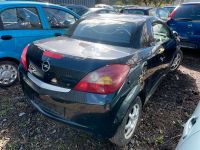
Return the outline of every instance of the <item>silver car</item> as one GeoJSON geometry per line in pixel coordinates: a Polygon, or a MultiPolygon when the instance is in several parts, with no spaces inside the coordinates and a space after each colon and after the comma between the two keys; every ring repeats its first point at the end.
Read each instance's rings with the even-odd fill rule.
{"type": "Polygon", "coordinates": [[[183,134],[176,149],[177,150],[200,150],[200,103],[199,103],[195,111],[191,117],[187,122],[185,125],[184,129],[183,134]]]}

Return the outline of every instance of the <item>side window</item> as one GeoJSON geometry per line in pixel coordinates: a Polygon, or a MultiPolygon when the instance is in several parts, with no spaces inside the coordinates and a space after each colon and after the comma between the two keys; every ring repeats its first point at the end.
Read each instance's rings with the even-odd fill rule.
{"type": "Polygon", "coordinates": [[[67,12],[63,11],[63,10],[48,8],[43,8],[46,18],[48,21],[49,25],[51,29],[62,29],[67,28],[76,21],[75,17],[67,12]]]}
{"type": "Polygon", "coordinates": [[[153,25],[153,34],[155,42],[155,44],[163,43],[164,42],[170,39],[170,33],[168,29],[162,24],[158,23],[154,24],[153,25]]]}
{"type": "Polygon", "coordinates": [[[28,8],[17,8],[7,9],[3,11],[0,15],[3,26],[3,29],[37,29],[41,29],[42,27],[38,14],[36,8],[30,8],[26,7],[28,8]]]}

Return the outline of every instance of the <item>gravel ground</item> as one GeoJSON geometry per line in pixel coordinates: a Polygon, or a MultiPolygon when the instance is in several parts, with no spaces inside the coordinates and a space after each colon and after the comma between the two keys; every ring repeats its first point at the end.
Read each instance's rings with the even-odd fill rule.
{"type": "MultiPolygon", "coordinates": [[[[173,150],[175,147],[181,135],[183,127],[182,126],[186,120],[190,117],[200,99],[200,53],[195,53],[191,54],[184,52],[184,60],[182,66],[174,73],[170,73],[163,81],[151,99],[144,108],[141,122],[138,129],[130,143],[125,147],[120,149],[129,150],[152,150],[173,150]]],[[[119,149],[107,141],[101,141],[87,134],[51,120],[42,115],[26,102],[26,100],[23,95],[20,85],[16,85],[6,89],[0,89],[0,150],[9,149],[17,149],[21,150],[26,149],[28,150],[33,149],[54,149],[52,150],[61,149],[72,149],[101,150],[108,149],[110,150],[119,149]]]]}

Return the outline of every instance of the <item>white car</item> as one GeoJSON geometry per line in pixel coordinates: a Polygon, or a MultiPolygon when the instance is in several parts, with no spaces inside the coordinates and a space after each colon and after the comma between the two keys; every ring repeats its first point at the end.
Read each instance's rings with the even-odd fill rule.
{"type": "Polygon", "coordinates": [[[199,103],[195,111],[191,117],[187,122],[185,125],[182,137],[181,138],[177,147],[176,146],[176,150],[200,150],[200,103],[199,103]]]}

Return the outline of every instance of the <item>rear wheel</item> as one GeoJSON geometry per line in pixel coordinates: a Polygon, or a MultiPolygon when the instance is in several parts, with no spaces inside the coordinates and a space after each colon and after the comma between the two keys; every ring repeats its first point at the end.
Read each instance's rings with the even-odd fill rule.
{"type": "Polygon", "coordinates": [[[17,68],[18,66],[15,62],[7,61],[3,61],[1,62],[0,63],[0,86],[3,87],[7,87],[12,85],[17,81],[18,77],[18,72],[17,68]]]}
{"type": "Polygon", "coordinates": [[[174,57],[173,61],[170,68],[170,71],[174,71],[178,69],[179,65],[180,66],[183,59],[183,54],[181,50],[178,50],[174,57]]]}
{"type": "Polygon", "coordinates": [[[134,133],[140,119],[142,107],[142,103],[140,97],[137,97],[132,103],[129,108],[121,124],[118,128],[117,133],[116,131],[115,135],[109,140],[113,143],[121,147],[126,145],[131,139],[134,133]]]}

